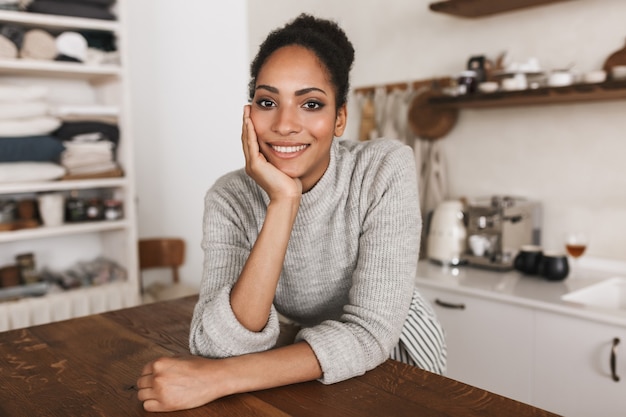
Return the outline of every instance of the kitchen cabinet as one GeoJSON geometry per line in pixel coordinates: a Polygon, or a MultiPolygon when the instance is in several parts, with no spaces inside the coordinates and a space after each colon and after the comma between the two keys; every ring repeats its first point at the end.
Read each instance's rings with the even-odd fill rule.
{"type": "Polygon", "coordinates": [[[505,1],[499,0],[447,0],[431,3],[429,6],[430,10],[460,17],[466,17],[473,18],[486,16],[530,7],[550,4],[567,0],[509,0],[505,1]]]}
{"type": "Polygon", "coordinates": [[[515,280],[515,271],[508,274],[469,269],[457,280],[461,285],[440,282],[451,279],[444,273],[425,267],[421,276],[430,272],[438,275],[437,279],[418,278],[418,289],[433,306],[446,334],[448,350],[448,377],[476,385],[484,389],[569,417],[601,416],[606,417],[623,416],[626,409],[626,327],[620,320],[605,320],[576,308],[549,301],[554,296],[558,297],[559,283],[527,279],[515,280]],[[521,295],[510,295],[517,292],[521,295]]]}
{"type": "Polygon", "coordinates": [[[124,282],[62,292],[39,297],[36,304],[27,298],[0,303],[0,330],[26,326],[134,305],[139,302],[139,291],[133,155],[133,143],[130,127],[128,75],[124,18],[126,0],[118,0],[114,7],[118,18],[114,21],[0,10],[0,24],[20,25],[28,29],[43,29],[53,34],[69,31],[88,32],[105,32],[114,35],[119,62],[86,63],[14,58],[0,58],[0,83],[12,85],[45,86],[54,98],[54,104],[74,107],[107,108],[107,119],[114,118],[120,133],[115,159],[124,175],[99,178],[95,176],[88,179],[65,179],[50,181],[0,183],[0,198],[20,200],[31,199],[42,193],[52,192],[63,193],[66,197],[73,193],[104,195],[122,201],[123,215],[120,219],[66,223],[59,226],[40,226],[0,232],[0,266],[10,263],[18,253],[32,252],[36,258],[38,271],[46,268],[61,270],[78,262],[103,257],[120,265],[127,272],[124,282]]]}
{"type": "Polygon", "coordinates": [[[431,288],[419,287],[420,292],[432,303],[445,331],[448,351],[446,376],[522,402],[531,402],[532,339],[533,327],[532,316],[525,308],[462,294],[431,288]]]}
{"type": "Polygon", "coordinates": [[[576,318],[554,313],[537,311],[535,317],[535,360],[533,371],[532,404],[566,416],[595,416],[612,417],[623,416],[626,409],[626,346],[626,329],[622,327],[576,318]],[[614,381],[611,369],[611,357],[613,348],[615,356],[615,374],[619,377],[619,381],[614,381]],[[615,337],[620,341],[614,348],[615,337]]]}

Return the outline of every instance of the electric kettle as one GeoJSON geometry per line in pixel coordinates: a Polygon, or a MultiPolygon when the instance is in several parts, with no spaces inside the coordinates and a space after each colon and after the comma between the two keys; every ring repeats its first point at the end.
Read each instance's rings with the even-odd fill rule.
{"type": "Polygon", "coordinates": [[[462,255],[466,250],[466,243],[467,231],[464,222],[464,215],[462,202],[458,200],[448,200],[440,203],[433,212],[430,222],[429,232],[427,240],[427,258],[438,263],[446,265],[459,265],[462,261],[462,255]]]}

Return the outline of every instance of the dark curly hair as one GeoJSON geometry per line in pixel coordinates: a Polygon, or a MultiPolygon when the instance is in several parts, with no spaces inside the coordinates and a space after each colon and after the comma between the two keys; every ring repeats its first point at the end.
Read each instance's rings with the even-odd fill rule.
{"type": "Polygon", "coordinates": [[[349,90],[349,75],[354,59],[354,48],[344,32],[335,21],[319,18],[303,13],[286,25],[271,32],[260,46],[259,50],[250,67],[249,97],[250,101],[254,96],[257,77],[261,68],[267,60],[276,50],[289,45],[297,45],[311,50],[326,68],[335,91],[337,110],[346,103],[349,90]]]}

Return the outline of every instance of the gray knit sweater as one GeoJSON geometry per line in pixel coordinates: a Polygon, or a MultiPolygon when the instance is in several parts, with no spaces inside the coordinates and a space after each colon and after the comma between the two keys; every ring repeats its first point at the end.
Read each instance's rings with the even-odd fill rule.
{"type": "Polygon", "coordinates": [[[262,332],[250,332],[237,321],[229,304],[229,294],[263,225],[269,200],[267,194],[242,170],[232,172],[217,180],[206,196],[205,204],[203,249],[205,256],[200,296],[193,315],[190,332],[190,349],[193,354],[216,358],[220,358],[267,350],[273,347],[279,334],[278,312],[303,326],[295,340],[305,340],[314,351],[323,371],[322,383],[333,383],[362,374],[388,359],[390,350],[397,344],[411,302],[418,256],[421,223],[414,157],[410,148],[397,141],[382,139],[364,142],[335,139],[331,148],[330,165],[318,183],[303,196],[292,232],[269,320],[262,332]]]}

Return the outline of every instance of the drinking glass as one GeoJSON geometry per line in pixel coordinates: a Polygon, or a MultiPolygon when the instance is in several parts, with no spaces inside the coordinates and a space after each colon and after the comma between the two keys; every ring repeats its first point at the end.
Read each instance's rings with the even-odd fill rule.
{"type": "Polygon", "coordinates": [[[580,231],[575,231],[566,233],[565,238],[565,248],[567,253],[573,260],[572,270],[575,271],[579,270],[578,260],[585,252],[589,242],[589,239],[587,233],[580,231]]]}

